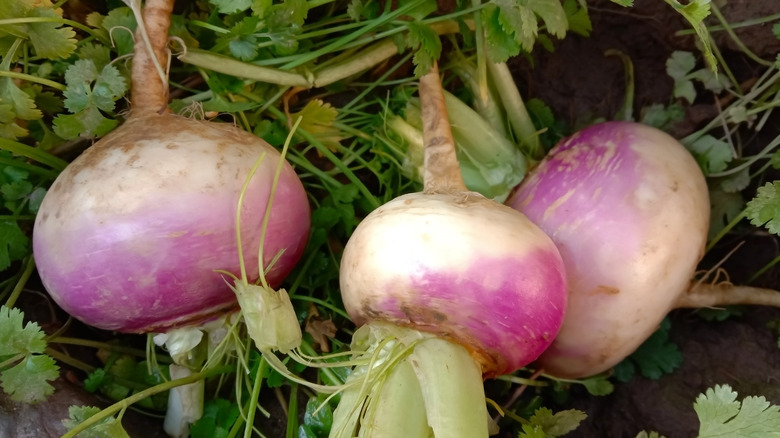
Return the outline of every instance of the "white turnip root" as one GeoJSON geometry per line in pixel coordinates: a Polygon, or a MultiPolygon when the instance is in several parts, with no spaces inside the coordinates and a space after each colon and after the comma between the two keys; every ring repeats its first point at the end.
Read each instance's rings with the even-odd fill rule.
{"type": "Polygon", "coordinates": [[[773,291],[696,283],[691,285],[706,243],[710,206],[707,186],[701,170],[689,152],[672,137],[657,129],[631,122],[608,122],[589,127],[562,141],[549,154],[528,176],[506,203],[525,214],[551,237],[562,255],[569,282],[569,304],[563,326],[550,348],[542,354],[536,365],[547,373],[558,377],[581,378],[606,371],[629,355],[657,329],[664,316],[674,308],[745,304],[780,304],[780,295],[773,291]]]}
{"type": "MultiPolygon", "coordinates": [[[[291,166],[284,162],[268,220],[266,239],[260,242],[262,226],[280,153],[262,140],[229,124],[190,119],[169,113],[167,85],[156,69],[141,34],[143,26],[139,26],[132,72],[131,112],[126,122],[85,151],[60,174],[43,201],[34,228],[34,255],[43,284],[56,302],[71,315],[93,326],[124,332],[156,332],[199,323],[237,308],[236,296],[217,270],[239,273],[236,233],[236,205],[245,180],[257,158],[265,156],[246,191],[242,212],[242,246],[246,249],[249,281],[259,278],[258,265],[266,266],[281,252],[266,274],[270,286],[278,286],[302,254],[309,233],[310,211],[305,190],[291,166]],[[263,244],[263,261],[258,264],[258,246],[263,244]]],[[[172,0],[148,0],[144,10],[144,21],[154,54],[161,65],[165,65],[172,0]]]]}
{"type": "Polygon", "coordinates": [[[340,264],[341,291],[346,310],[360,327],[353,339],[353,350],[363,350],[372,361],[355,369],[350,379],[367,382],[348,387],[336,411],[331,436],[399,436],[444,437],[487,437],[488,425],[482,379],[514,371],[534,360],[549,345],[559,329],[566,306],[566,279],[559,253],[550,239],[520,213],[465,189],[457,162],[436,67],[419,81],[425,140],[424,192],[401,196],[375,210],[360,223],[347,244],[340,264]],[[414,431],[400,428],[399,424],[416,425],[414,431]]]}

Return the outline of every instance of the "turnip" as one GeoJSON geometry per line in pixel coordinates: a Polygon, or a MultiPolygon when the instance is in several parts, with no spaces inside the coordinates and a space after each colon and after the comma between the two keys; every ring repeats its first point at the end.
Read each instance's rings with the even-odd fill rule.
{"type": "MultiPolygon", "coordinates": [[[[139,31],[132,71],[131,112],[126,122],[85,151],[58,176],[44,199],[35,222],[33,243],[36,262],[43,283],[55,301],[74,317],[102,329],[139,333],[156,332],[204,321],[236,306],[236,297],[217,270],[239,273],[235,224],[236,205],[245,179],[261,154],[265,156],[245,192],[241,231],[250,281],[258,278],[260,232],[280,153],[261,139],[226,123],[214,123],[171,114],[167,107],[168,89],[155,68],[139,31]]],[[[276,200],[270,210],[263,248],[263,267],[279,256],[265,274],[270,286],[278,286],[301,255],[309,234],[310,212],[305,190],[292,167],[284,162],[276,189],[276,200]]],[[[149,0],[143,19],[156,57],[164,66],[172,1],[149,0]]]]}
{"type": "MultiPolygon", "coordinates": [[[[168,32],[174,0],[148,0],[139,21],[132,68],[131,110],[127,121],[81,154],[58,176],[42,202],[34,225],[33,250],[41,280],[55,302],[71,315],[92,326],[108,330],[135,333],[160,332],[176,364],[171,366],[172,377],[184,377],[204,363],[189,351],[202,341],[202,323],[242,308],[248,330],[262,352],[294,349],[301,341],[300,327],[286,291],[275,291],[302,254],[309,234],[310,212],[306,192],[292,167],[265,141],[230,124],[208,122],[175,115],[169,111],[167,77],[159,65],[166,65],[168,32]],[[234,287],[224,280],[227,273],[235,279],[234,287]]],[[[187,425],[202,414],[203,381],[171,393],[165,429],[172,436],[187,436],[187,425]]],[[[140,2],[132,2],[138,19],[140,2]]]]}
{"type": "Polygon", "coordinates": [[[465,188],[458,166],[436,66],[420,80],[420,97],[423,110],[425,145],[424,192],[403,195],[374,210],[360,223],[346,245],[341,262],[340,279],[342,297],[347,312],[360,327],[353,337],[353,348],[362,364],[354,368],[335,414],[331,437],[367,436],[472,438],[488,436],[488,420],[482,379],[514,371],[532,361],[550,344],[558,331],[566,306],[566,279],[560,255],[551,240],[522,214],[465,188]]]}
{"type": "Polygon", "coordinates": [[[698,164],[682,145],[664,132],[641,124],[628,122],[606,122],[589,127],[560,142],[538,166],[532,170],[507,203],[525,214],[548,234],[558,247],[566,267],[570,292],[567,313],[560,332],[549,349],[542,354],[536,365],[551,375],[568,378],[581,378],[606,371],[629,355],[656,330],[664,316],[674,308],[715,306],[733,304],[779,304],[780,295],[773,291],[693,282],[694,275],[705,248],[710,208],[707,185],[698,164]]]}

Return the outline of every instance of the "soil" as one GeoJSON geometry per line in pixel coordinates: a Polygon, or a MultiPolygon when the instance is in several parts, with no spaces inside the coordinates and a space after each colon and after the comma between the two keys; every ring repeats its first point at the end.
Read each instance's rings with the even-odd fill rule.
{"type": "MultiPolygon", "coordinates": [[[[780,405],[780,352],[777,328],[767,327],[780,319],[780,309],[745,308],[742,315],[720,322],[707,322],[690,309],[671,313],[671,338],[683,353],[684,360],[679,370],[654,381],[637,376],[628,383],[616,383],[612,395],[600,397],[591,396],[577,386],[573,387],[568,401],[550,407],[556,409],[576,408],[587,412],[588,418],[570,437],[631,438],[643,429],[657,431],[671,438],[696,437],[698,422],[692,406],[696,396],[716,384],[730,384],[741,396],[762,395],[780,405]]],[[[669,104],[673,84],[665,71],[665,62],[674,50],[687,50],[699,54],[693,36],[679,36],[675,33],[688,28],[687,23],[662,0],[637,0],[634,8],[622,8],[606,0],[591,1],[590,14],[594,30],[589,37],[571,34],[556,44],[553,53],[537,50],[532,59],[516,58],[509,63],[525,97],[536,97],[548,104],[556,115],[570,126],[594,117],[612,118],[623,104],[625,91],[624,66],[618,58],[604,56],[605,50],[616,49],[630,57],[634,65],[636,88],[634,114],[653,103],[669,104]]],[[[67,407],[73,404],[108,405],[106,401],[86,393],[68,380],[69,372],[63,372],[66,378],[56,381],[57,392],[47,403],[30,407],[12,403],[0,393],[0,438],[54,437],[63,434],[60,418],[67,418],[67,407]]],[[[776,238],[754,231],[747,231],[724,240],[702,264],[711,267],[740,242],[745,242],[723,265],[735,283],[746,281],[749,276],[780,253],[780,244],[776,238]]],[[[772,35],[771,24],[738,29],[737,34],[752,51],[766,59],[773,59],[780,50],[780,42],[772,35]]],[[[728,20],[733,22],[780,12],[777,0],[730,0],[721,8],[728,20]]],[[[717,33],[714,38],[740,81],[748,81],[760,71],[738,49],[725,33],[717,33]]],[[[675,134],[682,135],[692,132],[717,111],[713,98],[703,93],[698,101],[686,108],[686,118],[675,126],[675,134]]],[[[128,411],[125,422],[132,435],[148,438],[162,436],[158,419],[128,411]]],[[[780,270],[774,269],[759,278],[754,285],[780,288],[780,270]]],[[[46,303],[26,302],[24,310],[29,314],[37,309],[41,321],[51,321],[46,303]]],[[[269,437],[284,436],[284,424],[266,425],[262,426],[269,437]]],[[[780,135],[780,118],[776,117],[762,136],[771,137],[780,135]]],[[[759,135],[752,147],[761,147],[759,135]]]]}

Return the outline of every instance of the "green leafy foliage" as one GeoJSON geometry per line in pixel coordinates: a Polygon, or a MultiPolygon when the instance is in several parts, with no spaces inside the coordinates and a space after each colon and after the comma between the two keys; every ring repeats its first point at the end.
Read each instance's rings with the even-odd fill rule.
{"type": "Polygon", "coordinates": [[[699,438],[727,437],[766,438],[780,436],[780,407],[771,404],[762,396],[747,396],[741,402],[736,400],[738,395],[729,385],[716,385],[697,397],[693,407],[700,419],[699,438]]]}
{"type": "MultiPolygon", "coordinates": [[[[121,356],[113,355],[104,367],[96,369],[88,375],[84,382],[84,388],[90,392],[98,392],[113,400],[118,401],[149,387],[159,384],[170,378],[167,366],[150,367],[147,361],[139,361],[131,356],[121,356]]],[[[151,410],[164,411],[167,405],[167,393],[160,393],[139,401],[137,405],[151,410]]]]}
{"type": "Polygon", "coordinates": [[[429,71],[435,61],[439,59],[442,49],[441,42],[438,35],[428,26],[419,22],[413,21],[408,24],[408,34],[406,40],[406,47],[415,51],[413,60],[415,65],[415,76],[420,77],[429,71]]]}
{"type": "Polygon", "coordinates": [[[230,430],[233,425],[238,418],[240,412],[237,404],[229,400],[218,398],[206,400],[204,405],[203,416],[194,423],[192,425],[190,429],[190,438],[225,438],[229,436],[230,430]]]}
{"type": "MultiPolygon", "coordinates": [[[[41,111],[37,108],[30,88],[24,90],[15,84],[12,78],[8,77],[0,77],[0,138],[16,139],[28,135],[28,129],[20,125],[18,121],[29,121],[41,119],[43,115],[41,111]]],[[[0,70],[6,70],[10,67],[9,63],[4,62],[0,67],[0,70]]]]}
{"type": "Polygon", "coordinates": [[[572,409],[553,413],[550,409],[542,407],[537,409],[527,424],[522,424],[522,430],[517,438],[557,438],[563,436],[576,429],[579,425],[587,416],[584,412],[572,409]]]}
{"type": "Polygon", "coordinates": [[[299,426],[298,433],[298,438],[326,438],[331,428],[333,421],[333,411],[330,404],[324,402],[321,398],[311,397],[308,401],[305,409],[303,423],[299,426]]]}
{"type": "Polygon", "coordinates": [[[718,139],[708,134],[698,138],[690,144],[686,145],[696,159],[705,174],[706,175],[723,171],[727,168],[734,156],[731,146],[726,142],[718,139]]]}
{"type": "Polygon", "coordinates": [[[53,59],[66,58],[74,52],[76,47],[75,33],[71,27],[65,26],[56,19],[61,19],[61,10],[55,10],[52,3],[48,0],[4,0],[3,6],[0,10],[0,20],[10,19],[37,18],[51,18],[55,20],[50,22],[37,22],[29,21],[16,24],[6,24],[0,25],[0,51],[4,55],[16,38],[23,38],[31,43],[37,55],[44,58],[53,59]]]}
{"type": "Polygon", "coordinates": [[[756,226],[765,226],[767,230],[774,234],[780,234],[780,181],[767,182],[764,186],[758,188],[756,195],[753,199],[747,202],[745,214],[752,224],[756,226]]]}
{"type": "MultiPolygon", "coordinates": [[[[528,53],[532,50],[539,34],[539,18],[543,21],[547,33],[562,39],[569,27],[566,11],[559,0],[529,0],[520,2],[512,0],[492,0],[483,8],[483,21],[487,34],[488,57],[494,62],[505,62],[510,57],[518,55],[522,49],[528,53]]],[[[582,19],[580,18],[578,30],[582,30],[582,19]]]]}
{"type": "Polygon", "coordinates": [[[45,335],[36,322],[24,323],[24,315],[19,309],[0,306],[0,386],[15,401],[29,403],[35,403],[43,400],[55,390],[48,382],[57,378],[59,374],[59,368],[50,356],[43,354],[46,347],[45,335]]]}
{"type": "MultiPolygon", "coordinates": [[[[129,438],[129,435],[120,422],[116,417],[109,417],[101,420],[86,430],[78,434],[78,438],[129,438]]],[[[99,408],[90,406],[69,406],[69,418],[62,421],[63,425],[69,430],[71,430],[101,411],[99,408]]]]}
{"type": "Polygon", "coordinates": [[[692,104],[696,98],[697,93],[694,85],[694,81],[698,81],[708,90],[719,93],[728,85],[723,76],[718,76],[710,69],[695,69],[697,63],[695,57],[691,52],[683,51],[674,51],[666,63],[666,69],[667,73],[674,81],[673,97],[678,98],[683,98],[692,104]]]}
{"type": "Polygon", "coordinates": [[[671,373],[681,365],[683,359],[682,354],[676,344],[669,341],[669,331],[672,323],[667,318],[662,321],[660,328],[652,335],[632,354],[615,369],[615,377],[619,380],[624,382],[630,380],[638,369],[642,376],[655,381],[667,373],[671,373]]]}
{"type": "Polygon", "coordinates": [[[65,97],[65,106],[72,114],[65,115],[61,114],[54,119],[54,130],[56,134],[65,139],[75,139],[79,137],[103,136],[110,131],[118,124],[118,120],[106,118],[103,113],[112,113],[115,108],[115,101],[122,97],[127,89],[127,84],[125,79],[113,65],[106,65],[99,71],[92,59],[83,59],[77,61],[66,70],[65,77],[67,88],[64,93],[65,97]]]}
{"type": "Polygon", "coordinates": [[[710,0],[694,0],[682,3],[677,0],[664,0],[670,5],[689,22],[697,34],[699,41],[703,47],[703,52],[708,64],[714,72],[716,68],[716,60],[711,48],[710,37],[703,20],[710,14],[710,0]]]}

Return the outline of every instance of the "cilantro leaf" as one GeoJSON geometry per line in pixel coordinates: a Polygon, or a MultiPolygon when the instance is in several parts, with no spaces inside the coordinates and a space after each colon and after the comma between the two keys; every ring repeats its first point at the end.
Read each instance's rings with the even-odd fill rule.
{"type": "Polygon", "coordinates": [[[694,156],[702,169],[706,175],[723,171],[728,167],[728,163],[733,159],[733,152],[729,144],[710,135],[703,135],[692,143],[687,146],[694,156]]]}
{"type": "Polygon", "coordinates": [[[107,15],[100,20],[100,27],[110,34],[111,40],[119,55],[125,55],[133,52],[134,40],[133,34],[137,26],[135,18],[132,11],[129,7],[113,8],[107,15]]]}
{"type": "Polygon", "coordinates": [[[518,438],[557,438],[563,436],[576,429],[579,425],[587,416],[584,412],[573,409],[558,412],[554,414],[550,409],[542,407],[537,409],[534,414],[529,420],[529,423],[523,425],[523,431],[518,436],[518,438]]]}
{"type": "Polygon", "coordinates": [[[736,401],[738,394],[728,385],[716,385],[697,397],[694,407],[700,421],[699,438],[734,436],[762,438],[780,435],[780,407],[771,404],[762,396],[747,396],[742,402],[736,401]]]}
{"type": "Polygon", "coordinates": [[[430,70],[434,63],[440,56],[442,48],[440,38],[431,27],[416,21],[412,21],[407,25],[408,31],[406,42],[406,46],[411,49],[415,50],[413,61],[416,67],[414,72],[416,77],[420,77],[425,74],[430,70]]]}
{"type": "Polygon", "coordinates": [[[626,381],[633,377],[635,367],[639,369],[640,373],[646,378],[652,380],[658,380],[663,374],[672,372],[679,367],[683,359],[682,354],[679,350],[676,344],[669,342],[669,331],[672,325],[667,317],[662,322],[658,330],[652,335],[633,353],[624,362],[617,377],[622,381],[626,381]]]}
{"type": "MultiPolygon", "coordinates": [[[[72,54],[76,48],[75,32],[69,26],[65,26],[60,22],[29,22],[25,23],[0,25],[0,40],[20,37],[29,40],[38,56],[50,59],[66,58],[72,54]]],[[[61,9],[55,10],[52,3],[48,0],[4,0],[3,6],[0,10],[0,20],[20,18],[61,18],[61,9]]],[[[7,44],[0,44],[1,47],[7,44]]]]}
{"type": "Polygon", "coordinates": [[[54,387],[47,382],[56,379],[59,375],[59,369],[54,360],[49,355],[30,355],[14,366],[0,373],[0,385],[6,393],[10,395],[12,400],[24,403],[33,403],[45,400],[46,397],[54,392],[54,387]]]}
{"type": "Polygon", "coordinates": [[[296,120],[301,116],[300,128],[305,131],[314,135],[334,152],[336,147],[341,139],[341,131],[333,125],[338,116],[338,111],[328,103],[318,99],[311,99],[301,111],[290,114],[290,120],[296,120]]]}
{"type": "Polygon", "coordinates": [[[239,415],[239,409],[237,404],[225,399],[217,398],[206,401],[203,411],[202,417],[192,424],[189,435],[193,438],[225,438],[229,436],[230,428],[235,422],[239,415]]]}
{"type": "Polygon", "coordinates": [[[683,98],[692,104],[696,97],[696,91],[692,82],[689,77],[689,73],[696,67],[696,60],[692,53],[684,51],[674,51],[666,63],[666,72],[674,81],[673,97],[678,98],[683,98]]]}
{"type": "Polygon", "coordinates": [[[0,271],[7,269],[13,261],[20,260],[29,254],[29,238],[19,227],[18,222],[11,220],[0,220],[0,271]]]}
{"type": "Polygon", "coordinates": [[[753,199],[747,202],[745,214],[752,224],[756,226],[765,226],[772,234],[780,234],[780,194],[777,189],[780,189],[780,181],[768,182],[763,186],[758,188],[756,195],[753,199]]]}
{"type": "MultiPolygon", "coordinates": [[[[77,436],[81,438],[129,438],[127,431],[122,427],[121,422],[112,416],[101,420],[77,436]]],[[[69,418],[62,421],[63,425],[69,430],[71,430],[91,417],[100,412],[100,408],[89,406],[69,406],[69,418]]]]}
{"type": "Polygon", "coordinates": [[[83,136],[87,137],[104,135],[116,126],[116,120],[106,118],[101,111],[110,112],[115,109],[115,101],[123,95],[127,88],[125,79],[113,65],[105,65],[99,73],[93,59],[80,59],[68,68],[65,74],[67,88],[64,93],[66,109],[75,114],[59,115],[54,119],[54,130],[56,134],[65,139],[73,139],[83,136]]]}
{"type": "Polygon", "coordinates": [[[715,71],[717,62],[711,48],[710,36],[706,26],[703,21],[710,13],[710,0],[693,0],[688,2],[682,3],[677,0],[664,0],[669,4],[689,22],[697,34],[699,41],[703,48],[703,52],[709,66],[715,71]]]}
{"type": "Polygon", "coordinates": [[[580,4],[577,0],[565,0],[563,4],[563,8],[565,12],[568,23],[569,29],[573,32],[586,37],[589,36],[592,30],[592,24],[586,8],[585,6],[580,4]]]}
{"type": "Polygon", "coordinates": [[[209,4],[210,3],[216,6],[219,13],[226,14],[230,14],[244,11],[248,9],[252,6],[252,0],[209,0],[209,4]]]}
{"type": "Polygon", "coordinates": [[[488,55],[493,62],[504,62],[507,58],[518,55],[520,49],[530,52],[537,38],[539,29],[538,21],[539,17],[544,22],[547,33],[562,39],[569,27],[566,12],[559,0],[526,0],[521,2],[514,0],[491,0],[490,5],[497,9],[486,9],[484,22],[488,36],[488,55]],[[514,44],[506,45],[508,39],[514,40],[514,44]]]}
{"type": "Polygon", "coordinates": [[[0,372],[0,386],[14,401],[32,403],[45,399],[55,389],[47,382],[57,378],[59,373],[57,365],[51,357],[40,354],[46,349],[45,335],[36,322],[24,323],[24,315],[19,309],[0,306],[0,362],[7,361],[14,362],[15,357],[22,359],[17,364],[0,372]]]}
{"type": "Polygon", "coordinates": [[[36,120],[42,118],[43,114],[36,106],[33,98],[27,93],[18,87],[10,77],[0,77],[0,137],[14,139],[28,135],[28,130],[17,123],[18,120],[36,120]]]}

